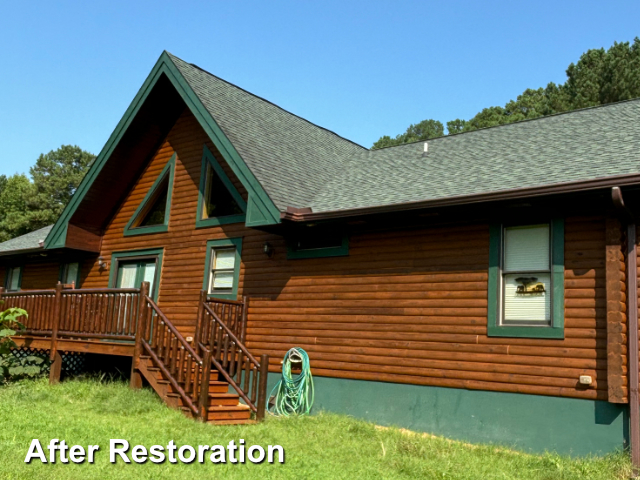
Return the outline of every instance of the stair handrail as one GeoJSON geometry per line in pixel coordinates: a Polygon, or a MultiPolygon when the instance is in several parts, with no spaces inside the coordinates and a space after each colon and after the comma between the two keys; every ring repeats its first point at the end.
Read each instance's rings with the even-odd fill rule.
{"type": "MultiPolygon", "coordinates": [[[[229,351],[225,350],[225,354],[233,352],[232,355],[235,355],[235,346],[239,349],[249,362],[246,364],[245,373],[247,376],[250,364],[254,364],[254,379],[253,384],[254,398],[253,402],[244,390],[233,378],[233,371],[230,375],[223,365],[219,363],[213,354],[214,350],[213,339],[215,334],[215,330],[212,324],[210,331],[210,340],[209,345],[205,345],[200,341],[198,341],[198,347],[202,349],[205,354],[205,363],[214,365],[216,369],[234,389],[256,415],[257,420],[263,419],[266,406],[266,386],[269,360],[267,355],[262,355],[260,362],[253,356],[243,342],[239,340],[235,334],[206,302],[203,302],[203,310],[211,316],[213,322],[218,323],[227,336],[234,345],[229,351]]],[[[249,391],[251,387],[249,385],[249,378],[245,376],[245,388],[249,391]]],[[[241,367],[235,372],[238,376],[238,381],[241,382],[241,373],[242,369],[241,367]]],[[[219,345],[218,349],[220,354],[221,349],[219,345]]],[[[238,360],[238,366],[240,366],[240,360],[238,360]]]]}
{"type": "Polygon", "coordinates": [[[195,351],[182,335],[175,327],[172,323],[164,314],[155,303],[149,296],[144,296],[149,306],[155,311],[158,316],[176,336],[182,345],[201,365],[202,359],[195,351]]]}
{"type": "MultiPolygon", "coordinates": [[[[141,331],[140,342],[145,350],[186,404],[196,417],[200,417],[202,414],[197,404],[193,401],[189,395],[180,385],[168,368],[164,365],[164,361],[154,352],[152,347],[154,343],[154,330],[159,331],[159,328],[151,328],[149,338],[146,336],[147,324],[138,326],[141,331]]],[[[182,348],[191,355],[196,364],[200,366],[202,371],[204,366],[201,358],[172,323],[149,296],[145,295],[144,297],[146,305],[150,307],[154,311],[161,323],[167,327],[169,331],[173,334],[182,348]]],[[[199,387],[196,397],[200,397],[200,394],[204,388],[208,393],[208,380],[206,387],[201,378],[199,382],[194,378],[192,384],[199,387]]],[[[186,375],[191,375],[190,368],[186,375]]],[[[178,361],[174,356],[172,362],[178,361]]]]}
{"type": "Polygon", "coordinates": [[[236,336],[232,331],[219,317],[215,312],[209,305],[205,303],[204,308],[221,326],[229,336],[232,341],[236,343],[243,352],[259,369],[260,363],[249,351],[244,345],[236,336]]]}

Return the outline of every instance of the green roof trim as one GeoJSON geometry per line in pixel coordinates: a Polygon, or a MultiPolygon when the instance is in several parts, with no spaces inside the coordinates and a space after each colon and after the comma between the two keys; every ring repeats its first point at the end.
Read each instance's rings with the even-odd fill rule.
{"type": "Polygon", "coordinates": [[[124,229],[124,236],[130,236],[157,233],[167,232],[169,223],[174,175],[176,158],[177,154],[174,153],[153,184],[137,208],[124,229]],[[168,187],[164,217],[164,221],[162,224],[150,226],[142,226],[134,227],[133,225],[138,219],[147,205],[152,199],[158,188],[168,175],[168,187]]]}
{"type": "Polygon", "coordinates": [[[83,179],[75,193],[53,227],[45,242],[44,249],[64,247],[66,239],[67,225],[94,181],[106,163],[156,83],[163,74],[167,77],[237,177],[247,190],[256,205],[264,216],[264,225],[276,224],[280,222],[280,212],[219,126],[216,121],[203,105],[201,101],[174,63],[174,58],[165,51],[161,55],[147,78],[122,117],[100,153],[83,179]]]}
{"type": "Polygon", "coordinates": [[[203,153],[198,198],[196,221],[196,228],[214,226],[235,223],[245,222],[247,207],[246,203],[231,181],[206,145],[203,145],[203,153]],[[202,218],[204,202],[204,198],[207,179],[207,166],[210,166],[221,181],[240,208],[245,213],[241,214],[207,218],[202,218]]]}

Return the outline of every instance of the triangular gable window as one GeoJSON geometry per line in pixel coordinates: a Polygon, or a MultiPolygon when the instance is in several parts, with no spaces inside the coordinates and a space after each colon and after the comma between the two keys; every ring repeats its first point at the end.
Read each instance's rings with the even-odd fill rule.
{"type": "Polygon", "coordinates": [[[168,227],[175,162],[175,153],[162,171],[129,221],[124,231],[125,236],[142,234],[159,233],[168,231],[168,227]]]}
{"type": "Polygon", "coordinates": [[[205,145],[203,150],[203,154],[196,226],[200,227],[245,222],[246,203],[213,155],[205,145]]]}

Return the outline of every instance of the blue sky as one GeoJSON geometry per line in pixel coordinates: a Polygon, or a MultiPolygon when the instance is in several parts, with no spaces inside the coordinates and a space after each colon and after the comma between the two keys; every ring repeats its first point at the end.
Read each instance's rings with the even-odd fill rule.
{"type": "Polygon", "coordinates": [[[468,119],[484,107],[504,104],[528,87],[535,88],[554,82],[565,82],[565,68],[589,48],[610,47],[614,41],[631,41],[640,34],[640,1],[597,1],[476,2],[358,1],[177,1],[3,2],[0,24],[0,174],[27,172],[38,156],[64,144],[74,144],[97,154],[164,49],[221,77],[367,147],[384,134],[397,135],[410,124],[430,117],[444,122],[456,118],[468,119]]]}

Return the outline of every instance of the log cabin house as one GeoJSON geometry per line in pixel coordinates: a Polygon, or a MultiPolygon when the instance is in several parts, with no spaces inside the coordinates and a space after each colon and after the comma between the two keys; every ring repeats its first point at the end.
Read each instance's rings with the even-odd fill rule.
{"type": "Polygon", "coordinates": [[[268,390],[279,377],[280,359],[290,347],[300,346],[309,353],[316,386],[316,411],[323,409],[464,440],[500,443],[534,451],[553,450],[577,455],[608,452],[629,444],[638,449],[638,346],[635,218],[640,206],[640,99],[372,151],[297,116],[164,51],[56,224],[0,244],[0,268],[5,306],[22,305],[30,314],[20,346],[49,349],[53,358],[52,381],[60,374],[61,352],[80,351],[132,357],[132,386],[147,382],[170,404],[217,423],[242,423],[263,415],[268,390]]]}

